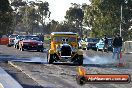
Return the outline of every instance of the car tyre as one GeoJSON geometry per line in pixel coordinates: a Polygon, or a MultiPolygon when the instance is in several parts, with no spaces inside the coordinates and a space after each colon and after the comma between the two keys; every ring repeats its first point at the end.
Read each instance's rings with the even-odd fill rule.
{"type": "Polygon", "coordinates": [[[16,48],[16,45],[14,45],[14,48],[16,48]]]}
{"type": "Polygon", "coordinates": [[[88,46],[87,49],[88,50],[89,50],[88,46]]]}
{"type": "Polygon", "coordinates": [[[78,61],[77,59],[78,62],[78,65],[83,65],[83,55],[79,55],[78,57],[78,61]]]}
{"type": "Polygon", "coordinates": [[[16,48],[19,49],[19,45],[16,45],[16,48]]]}
{"type": "Polygon", "coordinates": [[[98,52],[99,51],[98,46],[96,50],[98,52]]]}
{"type": "Polygon", "coordinates": [[[53,64],[54,60],[54,55],[52,54],[48,54],[47,57],[47,61],[49,64],[53,64]]]}
{"type": "Polygon", "coordinates": [[[40,52],[40,50],[37,50],[37,52],[40,52]]]}

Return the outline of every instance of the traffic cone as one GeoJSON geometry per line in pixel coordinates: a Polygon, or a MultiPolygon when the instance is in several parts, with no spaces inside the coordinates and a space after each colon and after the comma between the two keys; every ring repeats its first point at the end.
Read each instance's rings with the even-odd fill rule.
{"type": "Polygon", "coordinates": [[[121,67],[125,66],[125,62],[123,58],[122,57],[122,51],[120,54],[119,62],[117,66],[121,67]]]}

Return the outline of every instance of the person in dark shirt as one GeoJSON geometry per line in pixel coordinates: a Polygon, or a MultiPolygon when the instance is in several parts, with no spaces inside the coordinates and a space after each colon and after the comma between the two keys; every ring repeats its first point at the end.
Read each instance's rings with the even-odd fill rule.
{"type": "Polygon", "coordinates": [[[106,52],[108,52],[108,39],[106,35],[105,35],[104,39],[104,43],[103,52],[106,48],[106,52]]]}
{"type": "Polygon", "coordinates": [[[113,42],[112,46],[113,44],[113,57],[112,58],[114,59],[116,52],[117,54],[117,59],[120,59],[120,55],[122,47],[122,36],[121,38],[119,34],[117,34],[114,39],[113,42]]]}

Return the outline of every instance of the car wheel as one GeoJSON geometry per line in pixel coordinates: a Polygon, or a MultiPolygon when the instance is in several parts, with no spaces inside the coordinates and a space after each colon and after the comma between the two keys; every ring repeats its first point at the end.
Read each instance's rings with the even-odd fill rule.
{"type": "Polygon", "coordinates": [[[14,48],[16,48],[16,45],[14,43],[14,48]]]}
{"type": "Polygon", "coordinates": [[[99,51],[98,46],[96,50],[98,52],[99,51]]]}
{"type": "Polygon", "coordinates": [[[87,49],[88,50],[89,50],[88,46],[87,49]]]}
{"type": "Polygon", "coordinates": [[[83,55],[79,55],[75,57],[75,60],[73,60],[73,63],[77,65],[83,65],[83,55]]]}
{"type": "Polygon", "coordinates": [[[78,61],[78,65],[83,65],[83,55],[79,55],[78,58],[77,63],[78,61]]]}
{"type": "Polygon", "coordinates": [[[54,60],[54,55],[52,54],[48,54],[47,61],[49,64],[53,64],[54,60]]]}
{"type": "Polygon", "coordinates": [[[11,45],[9,44],[7,44],[7,47],[11,47],[11,45]]]}
{"type": "Polygon", "coordinates": [[[40,52],[43,52],[43,50],[40,50],[40,52]]]}
{"type": "Polygon", "coordinates": [[[40,52],[40,50],[37,50],[37,52],[40,52]]]}
{"type": "Polygon", "coordinates": [[[16,48],[19,49],[19,45],[16,45],[16,48]]]}

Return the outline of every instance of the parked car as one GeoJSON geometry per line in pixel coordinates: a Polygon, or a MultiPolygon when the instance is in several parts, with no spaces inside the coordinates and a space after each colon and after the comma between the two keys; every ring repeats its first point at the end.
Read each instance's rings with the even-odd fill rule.
{"type": "MultiPolygon", "coordinates": [[[[104,44],[104,43],[103,39],[100,39],[98,43],[96,45],[97,51],[102,50],[103,50],[104,44]]],[[[112,38],[108,38],[108,51],[113,51],[113,49],[112,45],[113,39],[112,38]]],[[[106,48],[105,47],[105,49],[106,49],[106,48]]]]}
{"type": "Polygon", "coordinates": [[[25,35],[19,35],[15,37],[14,42],[14,48],[20,49],[19,48],[19,41],[25,38],[25,35]]]}
{"type": "Polygon", "coordinates": [[[94,49],[96,49],[96,45],[99,40],[98,38],[87,38],[86,42],[87,40],[87,50],[92,49],[96,50],[94,49]]]}
{"type": "Polygon", "coordinates": [[[15,36],[16,38],[17,34],[11,34],[13,35],[9,35],[8,39],[9,37],[9,44],[8,42],[7,46],[10,47],[14,45],[15,36]]]}
{"type": "Polygon", "coordinates": [[[41,41],[39,41],[39,37],[37,36],[29,35],[31,36],[25,36],[25,38],[19,41],[19,50],[23,51],[26,50],[35,50],[43,52],[44,47],[43,46],[43,42],[41,41]]]}
{"type": "Polygon", "coordinates": [[[69,32],[52,32],[51,34],[51,38],[50,49],[48,51],[47,57],[47,61],[50,65],[51,64],[55,62],[69,62],[79,64],[77,65],[82,65],[83,63],[83,51],[80,49],[78,49],[78,37],[77,33],[69,32]]]}
{"type": "Polygon", "coordinates": [[[79,48],[83,49],[84,50],[88,49],[87,48],[87,46],[88,42],[82,39],[77,43],[79,44],[79,48]]]}

